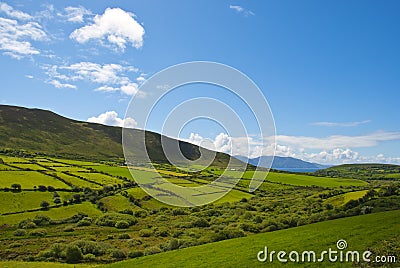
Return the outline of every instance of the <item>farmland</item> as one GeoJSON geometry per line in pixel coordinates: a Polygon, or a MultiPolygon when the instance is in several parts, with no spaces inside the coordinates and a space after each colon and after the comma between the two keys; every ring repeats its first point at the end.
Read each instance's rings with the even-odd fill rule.
{"type": "MultiPolygon", "coordinates": [[[[5,260],[32,261],[37,265],[41,261],[70,262],[65,256],[67,248],[77,247],[82,255],[76,262],[90,265],[119,261],[124,259],[141,257],[131,265],[153,265],[153,259],[158,261],[158,255],[186,252],[186,248],[208,250],[215,247],[219,250],[220,241],[243,237],[271,235],[270,239],[283,230],[302,226],[307,229],[310,224],[340,218],[400,209],[400,197],[399,184],[392,180],[372,180],[336,177],[325,177],[279,172],[259,173],[255,179],[266,179],[255,193],[248,192],[248,185],[255,172],[250,170],[243,172],[232,170],[225,172],[223,179],[207,189],[203,187],[220,176],[224,171],[217,167],[207,168],[199,172],[180,170],[166,164],[155,164],[156,172],[146,167],[126,167],[117,162],[84,161],[42,156],[38,157],[20,157],[0,155],[2,162],[0,170],[0,198],[2,206],[0,210],[0,223],[2,230],[0,237],[0,259],[5,260]],[[170,187],[162,179],[183,187],[193,187],[184,195],[191,195],[199,199],[212,196],[238,180],[232,190],[214,203],[198,207],[178,208],[163,203],[152,197],[135,183],[134,176],[138,176],[156,187],[150,189],[156,195],[165,195],[170,187]],[[160,253],[172,250],[172,253],[160,253]],[[94,241],[99,246],[94,248],[94,241]],[[133,169],[133,177],[129,171],[133,169]]],[[[19,263],[6,262],[11,268],[19,263]]],[[[232,241],[247,241],[239,239],[232,241]]],[[[171,255],[173,259],[179,258],[171,255]]]]}

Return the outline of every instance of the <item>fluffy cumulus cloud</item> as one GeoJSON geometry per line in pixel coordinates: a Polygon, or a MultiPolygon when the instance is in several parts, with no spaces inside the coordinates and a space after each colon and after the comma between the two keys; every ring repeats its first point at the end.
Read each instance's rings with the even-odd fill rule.
{"type": "Polygon", "coordinates": [[[80,62],[69,65],[59,66],[56,65],[44,67],[47,71],[50,80],[59,80],[70,83],[80,81],[86,81],[98,85],[95,91],[102,92],[120,92],[126,95],[131,95],[145,96],[145,93],[139,91],[139,86],[144,80],[140,79],[135,82],[130,79],[130,76],[135,75],[141,79],[142,75],[137,75],[138,69],[132,66],[116,64],[101,64],[90,62],[80,62]]]}
{"type": "Polygon", "coordinates": [[[20,59],[24,57],[40,54],[39,49],[34,47],[31,42],[34,41],[42,41],[47,40],[47,36],[42,27],[38,22],[32,21],[27,21],[34,19],[29,14],[16,10],[7,4],[5,3],[0,3],[0,12],[4,14],[9,18],[0,17],[0,49],[5,54],[17,59],[20,59]]]}
{"type": "Polygon", "coordinates": [[[77,29],[71,33],[70,38],[80,43],[85,43],[91,40],[96,40],[105,45],[110,45],[124,51],[129,42],[133,47],[138,48],[142,47],[143,43],[143,38],[145,31],[141,24],[135,20],[135,15],[118,8],[107,8],[104,13],[105,14],[95,16],[92,24],[84,26],[84,27],[77,29]]]}
{"type": "Polygon", "coordinates": [[[89,122],[93,123],[97,123],[105,125],[122,127],[129,128],[134,128],[137,126],[137,122],[132,118],[128,117],[124,119],[118,117],[118,113],[114,111],[108,111],[96,117],[92,117],[87,120],[89,122]]]}
{"type": "Polygon", "coordinates": [[[81,6],[75,7],[69,6],[64,9],[65,14],[58,14],[59,16],[64,17],[65,17],[67,21],[75,23],[83,23],[84,21],[84,16],[89,15],[93,14],[92,13],[91,11],[81,6]]]}

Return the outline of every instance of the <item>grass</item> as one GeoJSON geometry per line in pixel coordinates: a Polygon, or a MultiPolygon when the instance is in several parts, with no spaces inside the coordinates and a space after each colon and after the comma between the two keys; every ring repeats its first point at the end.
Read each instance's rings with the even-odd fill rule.
{"type": "MultiPolygon", "coordinates": [[[[367,185],[367,182],[360,180],[355,179],[337,178],[330,178],[313,176],[298,174],[283,173],[273,172],[266,173],[261,171],[256,173],[255,178],[258,179],[265,179],[271,182],[279,183],[298,186],[317,186],[321,187],[334,188],[352,186],[362,186],[367,185]]],[[[254,175],[254,171],[245,171],[244,173],[239,171],[227,171],[224,176],[239,177],[243,174],[242,178],[251,179],[254,175]]],[[[219,175],[223,173],[219,170],[214,172],[219,175]]]]}
{"type": "Polygon", "coordinates": [[[36,164],[30,163],[19,163],[17,164],[11,164],[14,166],[21,169],[26,169],[33,170],[38,171],[36,170],[40,170],[42,171],[47,169],[45,168],[44,168],[36,164]]]}
{"type": "Polygon", "coordinates": [[[39,185],[52,186],[56,188],[71,188],[64,183],[49,176],[47,176],[35,171],[0,171],[0,188],[9,187],[13,184],[16,183],[21,185],[22,189],[33,189],[34,187],[39,185]]]}
{"type": "Polygon", "coordinates": [[[72,205],[64,207],[53,208],[46,211],[28,212],[27,213],[11,215],[1,216],[0,219],[0,225],[5,224],[16,224],[22,220],[29,218],[33,218],[37,215],[45,215],[51,218],[56,220],[70,217],[78,213],[78,212],[82,212],[86,213],[90,216],[98,216],[103,213],[97,209],[96,206],[88,202],[84,202],[81,204],[72,205]]]}
{"type": "MultiPolygon", "coordinates": [[[[340,239],[346,239],[348,246],[347,250],[358,250],[362,252],[388,238],[395,234],[399,234],[400,230],[400,211],[391,211],[347,218],[324,222],[283,230],[219,242],[147,256],[132,260],[106,265],[104,267],[112,268],[127,267],[178,267],[201,267],[278,267],[282,266],[289,267],[299,267],[301,264],[289,263],[282,265],[276,260],[272,263],[262,263],[257,261],[257,253],[265,248],[263,247],[268,245],[269,251],[274,250],[278,251],[283,250],[287,252],[294,250],[301,252],[305,250],[313,250],[318,253],[329,248],[336,249],[336,242],[340,239]],[[381,222],[385,222],[384,226],[381,222]]],[[[331,263],[327,261],[323,263],[323,267],[352,267],[352,263],[331,263]]],[[[308,263],[306,267],[321,267],[321,263],[312,264],[308,263]]]]}
{"type": "Polygon", "coordinates": [[[350,192],[328,198],[324,203],[327,203],[332,204],[332,205],[337,207],[342,206],[349,202],[351,200],[358,200],[358,199],[363,197],[368,191],[369,190],[364,190],[360,191],[350,192]]]}
{"type": "Polygon", "coordinates": [[[49,172],[50,174],[54,173],[59,177],[72,184],[76,186],[81,187],[83,188],[88,187],[92,189],[98,189],[102,187],[93,183],[82,180],[76,177],[72,176],[59,172],[49,172]]]}
{"type": "Polygon", "coordinates": [[[59,268],[68,267],[98,267],[94,265],[76,264],[68,264],[49,262],[29,262],[9,261],[0,261],[0,267],[5,268],[18,268],[22,267],[37,268],[51,268],[55,267],[56,268],[61,267],[59,268]]]}
{"type": "Polygon", "coordinates": [[[72,174],[83,177],[92,181],[94,181],[103,185],[114,184],[120,184],[124,182],[124,181],[109,176],[104,174],[97,173],[79,172],[71,172],[71,174],[72,174]]]}
{"type": "Polygon", "coordinates": [[[121,211],[125,209],[140,210],[140,208],[130,203],[128,199],[119,194],[117,195],[105,197],[101,199],[101,202],[103,202],[105,207],[110,211],[117,211],[115,212],[121,211]]]}
{"type": "Polygon", "coordinates": [[[27,210],[31,209],[40,208],[40,201],[48,201],[51,205],[53,198],[53,194],[49,192],[21,192],[17,193],[7,192],[0,192],[0,213],[15,212],[27,210]]]}

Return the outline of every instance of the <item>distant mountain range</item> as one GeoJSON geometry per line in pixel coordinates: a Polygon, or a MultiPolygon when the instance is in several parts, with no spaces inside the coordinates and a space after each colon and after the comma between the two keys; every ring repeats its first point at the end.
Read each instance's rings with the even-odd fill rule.
{"type": "MultiPolygon", "coordinates": [[[[305,161],[291,157],[285,157],[275,156],[272,164],[271,168],[275,169],[296,172],[310,172],[331,167],[332,166],[318,164],[305,161]]],[[[235,158],[253,165],[268,168],[268,164],[271,163],[272,156],[263,156],[255,158],[248,159],[247,157],[241,156],[235,156],[235,158]]]]}

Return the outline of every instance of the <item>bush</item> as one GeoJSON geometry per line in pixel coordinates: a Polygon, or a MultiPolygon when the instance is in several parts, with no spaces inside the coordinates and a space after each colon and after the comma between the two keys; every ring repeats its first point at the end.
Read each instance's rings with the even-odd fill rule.
{"type": "Polygon", "coordinates": [[[172,215],[175,216],[181,215],[185,215],[187,214],[186,211],[180,208],[177,208],[172,210],[172,215]]]}
{"type": "Polygon", "coordinates": [[[36,227],[36,224],[30,219],[25,219],[27,220],[22,220],[20,223],[19,221],[18,228],[25,229],[32,229],[36,227]]]}
{"type": "Polygon", "coordinates": [[[69,263],[76,263],[80,262],[83,258],[83,255],[79,247],[75,245],[71,245],[71,244],[66,247],[66,262],[69,263]]]}
{"type": "Polygon", "coordinates": [[[84,255],[83,258],[84,260],[91,261],[95,260],[96,256],[93,254],[89,254],[91,253],[84,255]]]}
{"type": "Polygon", "coordinates": [[[128,254],[128,258],[135,258],[143,256],[145,254],[141,251],[130,251],[128,254]]]}
{"type": "Polygon", "coordinates": [[[91,225],[91,221],[85,219],[81,219],[83,220],[80,220],[77,224],[78,227],[83,226],[89,226],[91,225]]]}
{"type": "Polygon", "coordinates": [[[38,226],[45,226],[50,224],[51,223],[51,219],[47,216],[43,215],[36,215],[34,219],[33,220],[34,223],[38,226]]]}
{"type": "Polygon", "coordinates": [[[196,219],[192,222],[192,226],[195,227],[208,227],[210,226],[208,222],[203,218],[198,218],[196,219]]]}
{"type": "Polygon", "coordinates": [[[45,229],[35,229],[37,230],[33,230],[28,234],[31,236],[35,236],[42,237],[46,236],[47,233],[45,229]]]}
{"type": "Polygon", "coordinates": [[[110,253],[110,256],[113,258],[118,259],[122,259],[126,258],[126,256],[125,252],[124,252],[121,250],[117,249],[113,249],[110,253]]]}
{"type": "Polygon", "coordinates": [[[125,233],[121,234],[118,236],[118,239],[130,239],[130,238],[129,234],[125,233]]]}
{"type": "Polygon", "coordinates": [[[139,239],[131,239],[128,241],[128,245],[132,247],[134,246],[141,245],[143,242],[139,239]]]}
{"type": "Polygon", "coordinates": [[[139,236],[144,237],[150,237],[152,234],[153,233],[152,230],[148,229],[143,229],[139,231],[139,236]]]}
{"type": "Polygon", "coordinates": [[[18,230],[14,231],[14,236],[25,236],[26,235],[26,231],[22,229],[16,229],[18,230]]]}
{"type": "Polygon", "coordinates": [[[179,241],[176,239],[174,238],[170,240],[167,247],[168,250],[174,250],[179,248],[179,241]]]}
{"type": "Polygon", "coordinates": [[[144,250],[144,255],[151,255],[156,254],[161,252],[161,249],[160,248],[156,246],[151,246],[153,247],[149,247],[144,250]]]}
{"type": "Polygon", "coordinates": [[[110,248],[109,244],[94,242],[95,241],[79,240],[71,243],[71,245],[75,245],[76,246],[80,249],[83,254],[93,254],[96,256],[100,256],[105,254],[108,248],[110,248]]]}
{"type": "Polygon", "coordinates": [[[115,225],[116,228],[121,229],[126,229],[130,227],[128,226],[130,226],[128,222],[124,220],[119,220],[121,221],[117,221],[115,225]]]}
{"type": "Polygon", "coordinates": [[[95,223],[100,226],[107,226],[114,227],[118,221],[125,221],[127,222],[129,226],[131,226],[137,223],[137,219],[134,216],[126,214],[112,213],[105,213],[105,214],[98,218],[95,223]]]}

